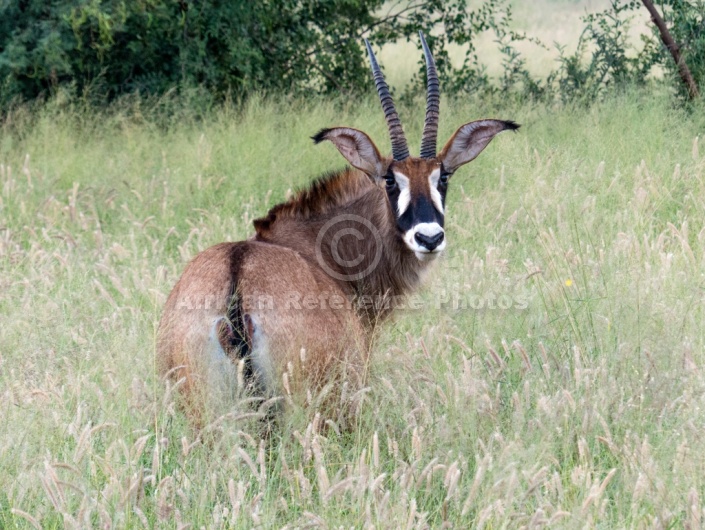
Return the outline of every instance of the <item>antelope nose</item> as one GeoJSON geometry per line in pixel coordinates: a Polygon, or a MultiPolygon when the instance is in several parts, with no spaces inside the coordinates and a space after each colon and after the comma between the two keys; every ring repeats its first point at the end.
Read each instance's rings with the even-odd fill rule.
{"type": "Polygon", "coordinates": [[[440,245],[444,238],[444,232],[442,231],[434,235],[428,236],[418,232],[414,235],[416,242],[427,249],[431,252],[440,245]]]}

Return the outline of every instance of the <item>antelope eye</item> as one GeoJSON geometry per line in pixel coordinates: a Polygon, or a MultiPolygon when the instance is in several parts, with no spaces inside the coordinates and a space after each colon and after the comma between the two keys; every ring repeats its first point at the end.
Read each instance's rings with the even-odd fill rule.
{"type": "Polygon", "coordinates": [[[450,175],[446,173],[442,173],[439,180],[441,184],[445,184],[444,185],[448,183],[449,176],[450,175]]]}
{"type": "Polygon", "coordinates": [[[393,175],[388,175],[385,177],[386,185],[387,187],[392,188],[396,185],[396,181],[393,175]]]}

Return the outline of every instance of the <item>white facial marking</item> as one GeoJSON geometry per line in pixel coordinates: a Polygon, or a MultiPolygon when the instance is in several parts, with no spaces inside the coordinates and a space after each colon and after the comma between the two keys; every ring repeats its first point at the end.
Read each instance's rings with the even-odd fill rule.
{"type": "Polygon", "coordinates": [[[417,258],[421,261],[428,261],[436,258],[445,249],[446,243],[445,239],[435,248],[431,251],[424,246],[419,244],[415,237],[417,233],[430,237],[436,236],[440,233],[444,234],[444,230],[439,224],[435,223],[419,223],[413,227],[404,234],[403,239],[408,248],[414,252],[417,258]]]}
{"type": "Polygon", "coordinates": [[[442,198],[440,193],[438,190],[438,185],[440,177],[440,167],[431,173],[429,177],[429,182],[431,198],[434,205],[438,211],[442,214],[444,213],[442,198]]]}
{"type": "Polygon", "coordinates": [[[399,218],[405,213],[409,206],[411,200],[409,180],[408,177],[401,173],[395,171],[394,174],[397,184],[400,190],[400,192],[397,204],[397,214],[399,218]]]}

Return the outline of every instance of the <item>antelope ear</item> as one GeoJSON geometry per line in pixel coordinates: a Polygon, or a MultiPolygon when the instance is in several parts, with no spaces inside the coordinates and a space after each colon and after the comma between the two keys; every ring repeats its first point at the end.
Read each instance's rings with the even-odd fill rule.
{"type": "Polygon", "coordinates": [[[330,140],[349,163],[356,168],[362,171],[374,179],[382,177],[386,172],[386,163],[380,154],[374,143],[367,134],[357,129],[342,127],[330,129],[323,129],[311,138],[317,144],[324,140],[330,140]]]}
{"type": "Polygon", "coordinates": [[[495,136],[505,130],[517,130],[520,126],[513,121],[491,120],[480,120],[468,123],[460,127],[447,143],[437,157],[442,163],[445,170],[452,173],[460,166],[469,162],[476,158],[495,136]]]}

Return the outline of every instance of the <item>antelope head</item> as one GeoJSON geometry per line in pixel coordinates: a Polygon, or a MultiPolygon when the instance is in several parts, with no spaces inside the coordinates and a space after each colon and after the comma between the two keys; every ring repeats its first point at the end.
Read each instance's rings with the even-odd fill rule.
{"type": "Polygon", "coordinates": [[[495,136],[505,130],[516,130],[520,126],[512,121],[485,119],[467,123],[458,129],[438,153],[436,148],[440,97],[439,82],[435,63],[422,32],[419,33],[425,57],[427,74],[427,91],[426,114],[419,157],[410,156],[406,139],[388,87],[369,42],[365,40],[375,82],[387,123],[392,147],[392,157],[384,157],[367,134],[354,128],[342,127],[321,130],[313,139],[317,143],[326,140],[331,141],[350,164],[363,172],[384,189],[396,221],[396,230],[408,249],[413,252],[419,261],[435,259],[446,247],[444,224],[446,196],[451,178],[458,168],[476,158],[495,136]]]}

